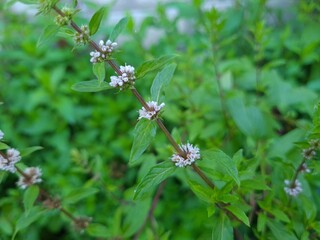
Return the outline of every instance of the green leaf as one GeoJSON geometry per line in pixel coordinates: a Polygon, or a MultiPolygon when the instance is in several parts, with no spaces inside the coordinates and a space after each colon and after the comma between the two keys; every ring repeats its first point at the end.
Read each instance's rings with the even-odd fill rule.
{"type": "Polygon", "coordinates": [[[190,188],[195,194],[198,198],[208,203],[213,203],[212,196],[214,192],[214,190],[209,187],[203,180],[203,179],[199,177],[196,173],[192,171],[188,171],[188,169],[185,169],[186,181],[188,184],[190,188]]]}
{"type": "Polygon", "coordinates": [[[276,208],[274,208],[269,212],[273,215],[278,219],[286,223],[289,223],[290,221],[289,217],[281,210],[276,208]]]}
{"type": "Polygon", "coordinates": [[[147,119],[140,119],[136,125],[134,132],[134,139],[133,144],[130,155],[129,164],[134,164],[139,158],[147,148],[150,144],[151,142],[154,138],[156,134],[157,127],[154,121],[151,121],[147,119]]]}
{"type": "Polygon", "coordinates": [[[25,4],[38,4],[39,0],[19,0],[17,1],[25,4]]]}
{"type": "Polygon", "coordinates": [[[238,171],[234,162],[231,158],[222,151],[218,149],[211,149],[213,150],[204,151],[202,154],[202,160],[198,161],[198,165],[204,172],[208,174],[209,177],[216,178],[216,174],[218,173],[222,175],[227,175],[231,177],[236,183],[239,187],[240,181],[238,175],[238,171]]]}
{"type": "Polygon", "coordinates": [[[23,157],[27,156],[36,151],[42,150],[44,148],[40,146],[32,146],[34,147],[29,147],[21,150],[20,153],[21,157],[23,157]]]}
{"type": "Polygon", "coordinates": [[[228,210],[238,219],[249,227],[250,227],[249,219],[246,215],[244,211],[239,207],[235,205],[231,205],[224,207],[228,210]]]}
{"type": "Polygon", "coordinates": [[[139,230],[144,223],[146,218],[147,218],[151,203],[151,198],[150,198],[142,200],[133,202],[132,203],[125,206],[124,211],[125,213],[125,217],[122,224],[123,234],[123,238],[127,239],[139,230]]]}
{"type": "Polygon", "coordinates": [[[284,240],[282,239],[291,240],[298,240],[297,237],[282,224],[279,222],[274,221],[268,218],[267,225],[271,231],[275,238],[273,239],[278,240],[284,240]]]}
{"type": "Polygon", "coordinates": [[[100,84],[101,83],[104,81],[105,77],[105,64],[104,62],[100,62],[98,63],[94,63],[93,66],[93,72],[94,74],[97,78],[100,84]]]}
{"type": "Polygon", "coordinates": [[[92,195],[96,194],[99,190],[95,188],[79,188],[81,189],[76,189],[72,191],[66,196],[63,198],[63,202],[66,204],[73,204],[83,199],[92,195]]]}
{"type": "Polygon", "coordinates": [[[80,82],[77,83],[72,86],[72,89],[79,92],[96,92],[112,89],[114,88],[108,84],[110,83],[103,82],[99,82],[99,80],[92,80],[88,81],[84,81],[80,82]]]}
{"type": "Polygon", "coordinates": [[[231,222],[227,216],[225,214],[221,213],[219,217],[214,217],[213,219],[212,240],[233,240],[233,230],[231,222]]]}
{"type": "Polygon", "coordinates": [[[89,25],[89,35],[91,36],[95,34],[98,30],[101,22],[106,12],[106,7],[101,7],[100,9],[96,11],[90,20],[89,25]]]}
{"type": "Polygon", "coordinates": [[[254,106],[248,106],[250,107],[245,106],[244,102],[242,97],[236,97],[228,100],[228,107],[230,111],[232,117],[237,126],[244,135],[256,138],[264,137],[272,131],[266,121],[266,118],[262,112],[258,107],[254,106]]]}
{"type": "Polygon", "coordinates": [[[143,77],[150,72],[155,71],[161,69],[164,65],[173,60],[173,59],[177,57],[177,55],[166,55],[159,58],[147,61],[137,68],[136,75],[136,79],[141,78],[143,77]]]}
{"type": "Polygon", "coordinates": [[[167,65],[162,71],[158,73],[154,80],[150,90],[152,100],[157,101],[157,103],[160,99],[160,96],[165,87],[167,87],[169,84],[173,76],[176,66],[176,64],[169,64],[171,65],[167,65]]]}
{"type": "Polygon", "coordinates": [[[30,209],[30,211],[24,213],[18,220],[16,225],[15,234],[21,230],[29,226],[41,216],[46,210],[42,210],[44,209],[41,207],[34,207],[30,209]]]}
{"type": "Polygon", "coordinates": [[[0,150],[4,150],[10,148],[8,145],[2,142],[0,142],[0,150]]]}
{"type": "Polygon", "coordinates": [[[56,25],[48,25],[43,31],[40,36],[37,43],[37,47],[39,47],[44,43],[46,42],[58,32],[60,27],[56,25]]]}
{"type": "Polygon", "coordinates": [[[166,179],[174,173],[176,169],[176,166],[170,161],[167,161],[160,163],[153,167],[141,181],[138,185],[135,191],[134,198],[135,199],[140,199],[146,194],[151,192],[153,187],[154,187],[166,179]]]}
{"type": "Polygon", "coordinates": [[[0,184],[5,180],[8,175],[8,172],[6,171],[0,171],[0,184]]]}
{"type": "Polygon", "coordinates": [[[31,185],[33,186],[28,187],[26,191],[24,192],[23,201],[24,207],[26,211],[27,212],[31,211],[30,210],[33,206],[39,194],[39,187],[35,185],[31,185]]]}
{"type": "Polygon", "coordinates": [[[258,216],[257,228],[258,232],[263,232],[265,229],[266,224],[267,220],[267,216],[265,214],[261,213],[259,213],[258,216]]]}
{"type": "Polygon", "coordinates": [[[112,232],[105,226],[97,223],[91,223],[86,229],[86,231],[90,236],[97,237],[107,238],[112,236],[112,232]]]}
{"type": "Polygon", "coordinates": [[[109,38],[111,41],[115,41],[119,35],[127,25],[128,21],[128,18],[126,17],[124,18],[122,18],[116,25],[112,31],[109,38]]]}

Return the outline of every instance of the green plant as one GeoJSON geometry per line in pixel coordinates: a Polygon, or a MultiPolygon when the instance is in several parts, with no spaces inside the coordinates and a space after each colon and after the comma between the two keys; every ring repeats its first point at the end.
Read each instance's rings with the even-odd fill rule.
{"type": "MultiPolygon", "coordinates": [[[[54,33],[59,32],[66,36],[61,52],[66,56],[65,46],[73,45],[70,41],[70,35],[74,37],[77,51],[69,53],[65,65],[51,75],[46,75],[44,66],[40,66],[37,75],[43,84],[38,93],[35,106],[48,106],[49,110],[37,109],[40,117],[55,110],[63,120],[57,119],[55,127],[45,125],[51,114],[33,129],[25,128],[22,120],[15,130],[35,137],[35,145],[43,141],[42,132],[51,134],[59,151],[64,153],[56,165],[47,163],[48,176],[52,176],[50,184],[61,191],[62,201],[67,204],[75,204],[86,197],[87,207],[81,207],[80,212],[94,217],[91,224],[82,226],[88,236],[115,239],[131,238],[140,239],[233,239],[251,238],[264,239],[310,239],[319,237],[318,203],[320,199],[312,189],[317,189],[319,134],[319,110],[317,100],[318,88],[317,84],[320,35],[313,33],[318,23],[312,14],[318,10],[317,3],[302,3],[292,6],[298,17],[290,19],[291,25],[284,25],[285,20],[268,8],[265,1],[236,2],[235,6],[225,11],[202,10],[202,1],[185,4],[174,2],[157,6],[157,17],[146,18],[137,34],[132,18],[124,18],[110,31],[109,42],[94,43],[92,35],[104,29],[101,21],[109,8],[100,8],[92,17],[87,27],[79,27],[74,20],[78,11],[71,8],[59,9],[57,1],[44,0],[40,4],[40,13],[54,12],[58,14],[56,20],[60,27],[48,26],[43,32],[38,43],[43,48],[49,45],[54,33]],[[77,46],[87,43],[94,48],[91,60],[96,80],[82,81],[77,79],[91,79],[89,71],[82,72],[88,65],[88,60],[75,64],[73,53],[82,56],[87,51],[77,46]],[[163,29],[166,34],[147,51],[143,45],[143,39],[151,27],[163,29]],[[119,47],[122,51],[114,52],[114,40],[126,26],[131,39],[119,47]],[[132,134],[134,138],[130,154],[130,128],[135,124],[137,104],[131,102],[130,91],[144,107],[139,111],[140,117],[132,134]],[[135,71],[128,65],[119,68],[115,62],[139,62],[151,56],[157,57],[141,64],[135,71]],[[65,72],[71,80],[62,91],[57,87],[52,92],[52,83],[62,82],[65,72]],[[63,126],[66,121],[70,130],[65,137],[55,137],[57,126],[63,126]],[[181,20],[193,27],[193,32],[182,32],[176,27],[181,20]],[[112,89],[112,85],[121,91],[110,98],[103,91],[112,89]],[[179,14],[169,21],[166,14],[167,9],[175,9],[179,14]],[[170,158],[183,168],[178,168],[169,160],[172,150],[166,139],[177,153],[170,158]],[[100,130],[110,129],[110,124],[117,125],[110,133],[99,134],[100,130]],[[99,201],[101,194],[115,200],[105,202],[99,201]],[[196,141],[201,151],[191,145],[177,145],[196,141]],[[103,92],[76,94],[70,91],[71,83],[73,89],[82,92],[103,92]],[[114,70],[118,76],[111,77],[111,84],[105,81],[106,76],[114,75],[114,70]],[[156,135],[156,124],[165,133],[156,135]],[[178,53],[179,57],[167,55],[160,57],[164,53],[178,53]],[[72,181],[78,186],[77,190],[65,181],[72,181]],[[66,173],[61,176],[54,174],[57,169],[66,173]],[[267,14],[273,17],[274,23],[268,23],[267,14]],[[150,102],[145,101],[142,96],[150,96],[150,102]],[[45,90],[52,94],[48,96],[42,97],[45,90]],[[113,70],[105,69],[105,63],[109,64],[113,70]],[[170,131],[163,125],[160,115],[164,120],[170,131]],[[123,164],[129,158],[129,169],[123,164]],[[70,25],[75,32],[71,31],[63,25],[70,25]],[[77,135],[84,127],[86,134],[77,135]],[[74,162],[65,161],[71,155],[74,162]],[[69,173],[79,173],[74,179],[69,173]],[[187,159],[191,167],[184,167],[187,159]],[[116,178],[118,183],[107,182],[116,178]],[[137,187],[132,185],[137,177],[137,187]],[[68,138],[74,140],[71,147],[68,138]],[[92,152],[101,155],[91,157],[92,152]],[[127,115],[128,121],[123,118],[123,114],[127,115]],[[117,209],[109,211],[118,204],[117,209]],[[159,71],[154,78],[154,71],[159,71]]],[[[6,135],[15,136],[6,116],[14,116],[14,108],[8,108],[2,117],[6,135]]],[[[32,194],[25,194],[29,208],[38,191],[32,189],[32,194]]],[[[8,209],[17,215],[21,211],[17,206],[7,204],[8,209]]],[[[37,226],[20,233],[37,235],[37,226]]],[[[28,80],[16,82],[27,86],[12,86],[18,90],[30,85],[28,80]]],[[[19,94],[13,95],[8,90],[4,103],[11,97],[24,95],[21,90],[19,94]]],[[[24,115],[36,119],[34,114],[24,108],[24,115]]],[[[11,225],[7,217],[2,216],[1,221],[11,225]]],[[[4,229],[6,236],[11,234],[10,227],[4,229]]],[[[60,220],[53,229],[62,229],[60,220]]],[[[48,160],[55,155],[43,154],[48,160]]],[[[17,201],[18,196],[7,197],[17,201]]],[[[42,226],[51,225],[42,220],[42,226]]],[[[73,236],[71,232],[64,237],[73,236]]],[[[20,142],[12,137],[15,143],[20,142]]]]}

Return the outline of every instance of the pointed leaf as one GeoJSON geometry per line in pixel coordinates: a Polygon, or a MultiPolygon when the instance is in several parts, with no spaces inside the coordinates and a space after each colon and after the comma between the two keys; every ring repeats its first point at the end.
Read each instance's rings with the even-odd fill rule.
{"type": "Polygon", "coordinates": [[[68,194],[68,195],[63,198],[63,202],[66,204],[73,204],[83,199],[92,195],[96,194],[99,190],[95,188],[81,188],[79,189],[75,189],[68,194]]]}
{"type": "Polygon", "coordinates": [[[141,66],[137,68],[136,75],[136,79],[141,78],[143,77],[150,72],[155,71],[160,69],[167,63],[171,61],[178,56],[176,55],[166,55],[159,58],[151,60],[144,62],[141,66]]]}
{"type": "Polygon", "coordinates": [[[93,64],[93,72],[94,74],[97,78],[100,83],[102,83],[104,81],[105,77],[105,64],[104,62],[101,62],[93,64]]]}
{"type": "Polygon", "coordinates": [[[238,219],[249,227],[250,227],[249,219],[246,215],[244,211],[239,207],[235,205],[231,205],[224,207],[228,210],[238,219]]]}
{"type": "Polygon", "coordinates": [[[91,223],[86,229],[86,231],[90,236],[97,237],[107,238],[112,236],[112,231],[105,226],[97,223],[91,223]]]}
{"type": "Polygon", "coordinates": [[[267,225],[271,231],[274,236],[274,238],[272,239],[279,240],[284,240],[282,239],[291,240],[297,240],[297,238],[294,234],[294,233],[288,230],[284,225],[279,222],[273,221],[275,220],[268,219],[267,224],[267,225]]]}
{"type": "Polygon", "coordinates": [[[26,191],[24,193],[23,201],[24,207],[27,213],[28,212],[29,212],[32,207],[33,207],[34,203],[36,200],[39,194],[39,187],[35,185],[31,185],[33,186],[28,187],[26,191]]]}
{"type": "Polygon", "coordinates": [[[176,64],[169,64],[171,65],[167,65],[162,71],[157,74],[156,78],[155,78],[151,87],[151,96],[152,100],[159,102],[160,96],[165,87],[167,87],[169,84],[173,76],[176,66],[176,64]]]}
{"type": "Polygon", "coordinates": [[[15,233],[16,233],[21,230],[29,226],[41,216],[47,210],[43,210],[43,208],[38,206],[36,207],[31,208],[29,212],[27,213],[26,211],[18,220],[16,226],[15,233]]]}
{"type": "Polygon", "coordinates": [[[103,82],[100,82],[97,80],[89,80],[91,81],[87,81],[79,82],[77,83],[72,86],[72,89],[79,92],[96,92],[112,89],[114,88],[108,84],[110,83],[103,82]]]}
{"type": "Polygon", "coordinates": [[[239,187],[240,181],[238,175],[238,171],[234,162],[231,158],[222,151],[218,149],[211,149],[213,150],[209,150],[202,153],[202,161],[198,161],[198,165],[204,172],[208,174],[209,177],[216,178],[217,173],[221,175],[227,175],[231,177],[236,183],[239,187]]]}
{"type": "Polygon", "coordinates": [[[134,132],[134,138],[133,145],[131,150],[129,164],[134,164],[148,147],[155,136],[157,127],[154,121],[151,121],[147,119],[140,119],[136,125],[134,132]]]}
{"type": "Polygon", "coordinates": [[[232,225],[229,219],[225,214],[221,213],[219,217],[215,217],[214,216],[213,221],[212,238],[210,239],[215,240],[233,240],[233,230],[232,225]]]}
{"type": "Polygon", "coordinates": [[[23,157],[27,156],[36,151],[42,150],[44,148],[40,146],[32,146],[34,147],[29,147],[21,150],[20,153],[21,157],[23,157]]]}
{"type": "Polygon", "coordinates": [[[58,32],[60,27],[56,25],[48,25],[43,31],[40,36],[37,43],[37,47],[39,47],[44,43],[50,39],[52,37],[58,32]]]}
{"type": "Polygon", "coordinates": [[[109,38],[111,41],[115,41],[119,35],[127,25],[128,21],[128,18],[126,17],[124,18],[122,18],[116,25],[112,31],[109,38]]]}
{"type": "Polygon", "coordinates": [[[89,34],[90,36],[95,34],[98,30],[101,22],[106,12],[106,7],[102,7],[94,13],[94,14],[90,20],[89,25],[89,34]]]}
{"type": "Polygon", "coordinates": [[[147,175],[144,177],[138,185],[135,191],[134,199],[138,199],[142,198],[145,194],[149,193],[153,190],[153,186],[154,187],[166,179],[174,173],[176,169],[176,166],[170,161],[166,161],[161,163],[160,163],[155,166],[151,168],[147,175]]]}

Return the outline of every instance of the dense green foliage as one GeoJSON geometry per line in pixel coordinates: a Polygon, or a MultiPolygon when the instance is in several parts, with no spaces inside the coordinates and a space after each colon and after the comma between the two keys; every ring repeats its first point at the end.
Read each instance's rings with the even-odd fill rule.
{"type": "MultiPolygon", "coordinates": [[[[165,99],[166,106],[161,117],[178,143],[191,142],[199,147],[203,158],[197,164],[217,186],[213,191],[189,168],[177,169],[168,160],[174,151],[161,131],[141,121],[137,123],[139,103],[129,91],[119,92],[115,90],[85,93],[74,91],[76,83],[94,79],[88,47],[76,47],[65,31],[37,46],[39,37],[47,25],[53,24],[53,15],[28,16],[12,13],[1,1],[0,74],[0,128],[5,134],[5,143],[18,149],[41,145],[44,149],[24,157],[21,166],[39,165],[43,172],[43,187],[61,200],[64,207],[77,216],[93,217],[92,223],[81,235],[58,210],[44,210],[39,204],[32,208],[37,189],[32,187],[27,193],[16,187],[16,176],[0,171],[0,240],[10,239],[17,228],[22,227],[15,239],[94,239],[94,236],[109,239],[128,239],[136,234],[147,216],[156,187],[163,179],[167,181],[154,213],[154,218],[145,227],[139,239],[232,239],[233,235],[237,239],[315,239],[320,236],[319,162],[313,159],[308,162],[311,173],[298,175],[304,191],[296,197],[288,196],[284,190],[284,179],[292,179],[303,158],[301,151],[307,147],[310,140],[319,138],[320,112],[318,95],[320,90],[320,46],[319,17],[320,5],[312,1],[302,1],[282,9],[267,7],[266,1],[239,1],[225,11],[201,10],[201,0],[189,4],[173,2],[157,5],[156,13],[138,24],[130,16],[126,27],[118,37],[119,51],[112,56],[120,65],[129,64],[138,68],[143,62],[166,55],[173,64],[144,75],[143,67],[135,86],[146,100],[165,99]],[[165,96],[160,96],[155,89],[162,88],[161,73],[169,80],[174,70],[173,78],[165,90],[165,96]],[[145,41],[155,29],[163,33],[154,43],[146,47],[145,41]],[[133,142],[141,132],[142,128],[153,142],[133,142]],[[19,224],[28,213],[36,217],[25,229],[19,224]],[[226,214],[215,204],[225,204],[230,214],[226,214]],[[177,16],[169,18],[167,14],[170,9],[177,10],[177,16]],[[172,54],[178,55],[172,61],[172,54]]],[[[110,35],[116,38],[120,31],[105,23],[105,17],[101,25],[91,31],[96,42],[110,35]]],[[[95,5],[91,12],[99,11],[108,17],[112,6],[100,9],[95,5]]],[[[79,12],[74,19],[80,25],[87,22],[79,12]]],[[[106,83],[114,72],[109,66],[106,73],[106,83]]],[[[95,74],[101,82],[104,78],[96,68],[95,74]]],[[[97,13],[95,18],[101,20],[97,13]]]]}

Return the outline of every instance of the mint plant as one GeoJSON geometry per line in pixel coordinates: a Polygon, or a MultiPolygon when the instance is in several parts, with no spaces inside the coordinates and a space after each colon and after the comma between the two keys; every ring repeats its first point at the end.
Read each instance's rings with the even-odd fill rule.
{"type": "MultiPolygon", "coordinates": [[[[126,201],[119,199],[107,188],[105,171],[110,167],[105,156],[97,159],[95,167],[88,163],[85,152],[72,151],[83,172],[92,177],[82,188],[73,191],[61,201],[71,205],[80,199],[105,194],[112,197],[119,206],[111,218],[101,217],[98,208],[86,215],[92,217],[78,218],[62,207],[60,201],[35,186],[42,182],[40,168],[19,168],[19,154],[12,148],[1,154],[1,170],[20,173],[19,187],[27,190],[24,196],[26,211],[15,226],[13,237],[40,218],[43,212],[33,204],[37,200],[45,207],[58,210],[82,230],[84,239],[89,236],[110,239],[192,239],[197,238],[210,239],[312,239],[319,235],[319,221],[317,217],[319,197],[311,189],[318,187],[315,178],[318,169],[319,133],[319,103],[316,103],[314,81],[310,80],[311,87],[299,88],[291,78],[299,78],[294,69],[284,69],[283,63],[290,60],[279,59],[279,53],[270,51],[275,44],[268,37],[271,31],[263,19],[263,9],[267,9],[264,1],[253,3],[244,3],[242,12],[235,8],[225,13],[214,10],[202,10],[202,1],[194,1],[192,5],[173,3],[159,6],[158,11],[170,39],[170,31],[177,32],[176,26],[166,19],[165,8],[173,7],[179,11],[178,17],[173,22],[198,16],[197,41],[185,36],[184,41],[190,45],[190,56],[181,58],[174,55],[159,56],[156,49],[157,57],[141,64],[121,56],[132,43],[118,44],[116,39],[127,26],[132,31],[132,18],[123,18],[114,26],[107,38],[96,41],[94,35],[103,29],[102,21],[108,9],[103,7],[96,11],[87,24],[77,25],[76,18],[80,11],[75,0],[72,7],[63,7],[64,2],[56,0],[32,0],[27,3],[38,4],[39,14],[50,15],[49,19],[57,25],[46,26],[38,41],[38,47],[43,47],[58,33],[67,36],[66,41],[73,40],[74,49],[87,44],[94,50],[86,53],[87,59],[84,65],[91,68],[95,79],[75,82],[72,89],[84,95],[96,96],[100,92],[116,90],[116,97],[125,100],[131,92],[141,105],[139,109],[127,109],[135,114],[132,148],[124,154],[138,179],[136,187],[132,182],[126,193],[126,201]],[[178,216],[187,227],[177,227],[173,219],[178,216]],[[154,217],[159,206],[163,215],[157,224],[154,217]],[[184,202],[172,211],[174,202],[184,202]],[[309,95],[308,99],[298,98],[302,95],[309,95]],[[158,127],[164,135],[156,134],[158,127]],[[249,26],[241,25],[247,16],[246,22],[249,26]],[[151,85],[149,94],[146,90],[147,85],[151,85]],[[240,48],[231,48],[236,42],[240,48]],[[100,191],[89,186],[99,186],[100,191]],[[182,64],[183,70],[175,71],[182,64]],[[190,82],[183,81],[189,78],[194,80],[190,82]],[[192,217],[187,217],[193,209],[192,217]],[[172,127],[172,122],[179,126],[172,127]],[[201,50],[207,53],[200,55],[201,50]]],[[[316,57],[307,50],[317,45],[318,41],[290,43],[290,37],[273,35],[284,40],[284,54],[298,54],[303,65],[316,57]],[[305,46],[305,51],[296,50],[298,45],[305,46]]],[[[116,124],[128,122],[120,116],[116,124]]],[[[169,39],[169,49],[176,41],[169,39]]],[[[304,3],[298,6],[306,10],[304,3]]],[[[2,145],[4,149],[9,149],[8,145],[2,145]]],[[[103,215],[110,214],[108,209],[103,215]]],[[[47,210],[43,214],[50,215],[47,210]]],[[[111,141],[108,146],[113,147],[111,141]]]]}

